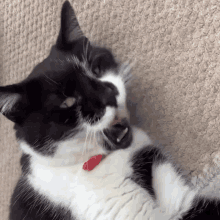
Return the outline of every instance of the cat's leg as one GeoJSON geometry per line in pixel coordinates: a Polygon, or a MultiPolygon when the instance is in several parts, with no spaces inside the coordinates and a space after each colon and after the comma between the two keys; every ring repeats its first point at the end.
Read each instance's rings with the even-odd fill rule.
{"type": "Polygon", "coordinates": [[[194,198],[197,192],[186,180],[181,173],[177,166],[176,167],[168,154],[165,154],[161,147],[155,146],[151,144],[145,146],[138,150],[133,154],[132,161],[132,168],[133,170],[132,179],[143,188],[146,189],[155,200],[158,206],[158,210],[154,214],[156,215],[155,219],[158,219],[158,216],[166,214],[166,218],[168,215],[168,219],[175,215],[180,215],[190,209],[194,198]]]}
{"type": "Polygon", "coordinates": [[[165,157],[161,160],[156,158],[152,167],[152,174],[153,178],[152,183],[157,203],[162,211],[167,215],[174,217],[170,219],[194,220],[198,220],[202,219],[209,220],[209,219],[216,220],[220,220],[220,198],[208,198],[203,195],[199,195],[199,190],[192,186],[192,184],[188,183],[184,177],[179,170],[172,161],[165,157]]]}
{"type": "Polygon", "coordinates": [[[176,219],[180,219],[181,215],[191,208],[194,199],[198,191],[190,185],[186,181],[176,167],[169,160],[159,163],[155,162],[153,166],[153,188],[155,192],[156,196],[156,200],[161,210],[167,215],[172,216],[176,216],[176,219]]]}
{"type": "Polygon", "coordinates": [[[209,220],[219,220],[220,218],[220,198],[211,199],[209,198],[197,196],[194,200],[193,203],[193,204],[189,210],[182,215],[182,219],[185,220],[202,220],[200,219],[209,220]]]}
{"type": "Polygon", "coordinates": [[[170,155],[164,151],[162,146],[153,145],[146,133],[139,129],[134,128],[133,133],[133,140],[131,148],[133,152],[131,159],[131,164],[132,172],[131,179],[143,188],[148,191],[157,204],[158,207],[153,214],[156,220],[161,219],[160,216],[164,216],[163,220],[167,219],[171,220],[184,219],[202,219],[201,215],[207,216],[211,215],[213,219],[220,219],[218,212],[220,212],[220,203],[213,200],[202,197],[199,197],[199,192],[187,179],[181,172],[180,168],[175,164],[170,155]]]}

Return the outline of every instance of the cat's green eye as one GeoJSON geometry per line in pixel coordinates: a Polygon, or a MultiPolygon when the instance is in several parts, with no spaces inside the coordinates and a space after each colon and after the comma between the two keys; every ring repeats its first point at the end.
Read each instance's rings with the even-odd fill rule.
{"type": "Polygon", "coordinates": [[[69,108],[73,106],[76,102],[76,99],[73,97],[70,97],[66,98],[64,102],[60,105],[60,108],[69,108]]]}

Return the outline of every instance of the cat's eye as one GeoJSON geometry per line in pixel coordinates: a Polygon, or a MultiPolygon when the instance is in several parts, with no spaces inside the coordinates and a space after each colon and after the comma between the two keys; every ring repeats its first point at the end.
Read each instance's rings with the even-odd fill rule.
{"type": "Polygon", "coordinates": [[[70,97],[66,98],[64,102],[60,105],[60,108],[69,108],[73,106],[75,104],[76,100],[74,97],[70,97]]]}
{"type": "Polygon", "coordinates": [[[100,74],[100,69],[97,67],[93,70],[96,75],[100,74]]]}

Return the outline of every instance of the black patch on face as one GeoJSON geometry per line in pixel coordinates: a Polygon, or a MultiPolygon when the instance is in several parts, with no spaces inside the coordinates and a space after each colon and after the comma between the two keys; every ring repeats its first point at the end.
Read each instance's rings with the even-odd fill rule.
{"type": "Polygon", "coordinates": [[[195,198],[193,202],[192,208],[185,213],[182,218],[184,220],[203,220],[201,219],[208,220],[219,220],[220,218],[220,205],[219,201],[211,200],[213,199],[203,198],[195,198]]]}
{"type": "MultiPolygon", "coordinates": [[[[17,138],[26,142],[36,151],[44,155],[51,156],[55,154],[57,146],[56,143],[71,135],[74,136],[80,129],[79,119],[82,119],[93,124],[98,122],[103,116],[108,106],[117,108],[117,103],[116,98],[118,94],[118,90],[112,83],[102,82],[99,79],[109,70],[118,73],[118,64],[115,60],[112,54],[108,49],[94,46],[89,41],[83,34],[80,28],[74,12],[69,2],[65,2],[62,9],[61,18],[61,27],[57,42],[51,49],[49,56],[35,67],[30,75],[24,80],[17,84],[4,87],[0,87],[0,100],[4,98],[6,93],[9,95],[17,94],[20,98],[13,107],[5,116],[14,122],[17,138]],[[74,105],[68,108],[60,108],[60,105],[69,97],[73,97],[77,100],[74,105]]],[[[2,106],[0,101],[0,111],[2,106]]]]}
{"type": "Polygon", "coordinates": [[[162,163],[167,160],[165,156],[163,155],[159,149],[152,145],[143,148],[136,152],[135,153],[132,158],[132,162],[133,174],[131,179],[145,189],[156,199],[156,195],[154,190],[153,187],[153,181],[152,183],[153,178],[152,171],[153,173],[152,167],[154,163],[158,164],[162,163]]]}
{"type": "Polygon", "coordinates": [[[10,214],[9,220],[20,220],[24,219],[39,220],[39,219],[44,220],[58,220],[62,219],[69,220],[73,220],[75,219],[71,214],[70,210],[68,210],[64,207],[52,204],[46,197],[39,194],[28,184],[27,180],[23,177],[18,181],[18,182],[11,199],[10,214]]]}

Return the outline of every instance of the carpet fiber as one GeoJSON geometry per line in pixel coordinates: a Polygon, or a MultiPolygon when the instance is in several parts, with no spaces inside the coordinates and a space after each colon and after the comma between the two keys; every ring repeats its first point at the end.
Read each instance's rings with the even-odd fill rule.
{"type": "MultiPolygon", "coordinates": [[[[83,31],[90,40],[110,48],[120,61],[128,61],[132,63],[134,79],[129,92],[129,107],[131,111],[132,123],[137,124],[150,134],[153,139],[158,140],[168,149],[176,160],[195,178],[204,172],[204,167],[211,178],[219,173],[218,166],[220,154],[219,144],[220,104],[220,59],[219,55],[220,47],[220,4],[218,0],[120,0],[76,0],[70,1],[74,8],[83,31]]],[[[34,66],[48,55],[50,48],[55,41],[58,33],[60,22],[60,13],[63,0],[40,0],[36,1],[30,0],[0,0],[1,6],[1,26],[0,86],[18,82],[26,77],[30,73],[34,66]]],[[[8,216],[9,200],[17,179],[20,173],[19,162],[20,151],[14,137],[13,124],[0,116],[0,215],[2,220],[6,220],[8,216]]]]}

